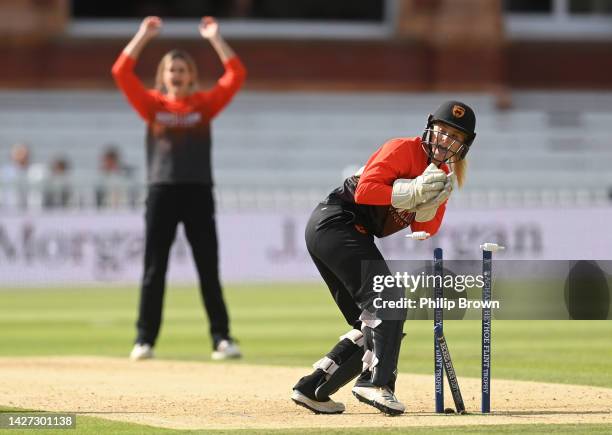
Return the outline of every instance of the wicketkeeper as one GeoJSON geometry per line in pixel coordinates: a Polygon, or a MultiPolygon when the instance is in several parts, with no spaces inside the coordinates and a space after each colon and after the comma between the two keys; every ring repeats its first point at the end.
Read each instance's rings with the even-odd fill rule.
{"type": "Polygon", "coordinates": [[[385,237],[408,227],[414,232],[424,231],[432,235],[438,231],[444,216],[446,203],[456,182],[461,186],[465,176],[465,158],[475,137],[475,114],[471,108],[459,101],[446,101],[429,117],[422,137],[395,138],[387,142],[371,156],[364,167],[356,175],[350,177],[315,208],[306,228],[306,242],[309,253],[347,322],[352,327],[328,353],[313,365],[315,371],[301,378],[293,388],[292,401],[317,413],[331,414],[344,412],[345,408],[343,404],[330,399],[331,395],[354,378],[358,377],[352,392],[360,401],[369,404],[390,415],[402,414],[406,407],[395,397],[395,386],[404,320],[386,320],[378,318],[371,305],[376,294],[373,290],[372,280],[375,275],[391,274],[374,242],[374,237],[385,237]]]}

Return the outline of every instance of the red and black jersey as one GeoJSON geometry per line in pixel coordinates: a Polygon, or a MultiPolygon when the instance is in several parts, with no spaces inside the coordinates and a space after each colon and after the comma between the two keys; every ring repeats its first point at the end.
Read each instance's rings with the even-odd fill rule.
{"type": "Polygon", "coordinates": [[[210,122],[230,101],[245,80],[246,70],[237,56],[224,63],[225,72],[212,89],[196,92],[184,98],[169,100],[166,95],[156,90],[150,90],[145,88],[134,72],[135,60],[122,52],[113,66],[112,73],[119,88],[125,95],[132,106],[147,123],[146,145],[147,165],[147,178],[149,184],[164,184],[191,183],[212,185],[210,122]]]}
{"type": "MultiPolygon", "coordinates": [[[[430,222],[415,222],[415,214],[391,206],[392,191],[394,181],[401,178],[408,179],[413,179],[422,174],[429,164],[428,158],[421,145],[420,136],[410,138],[396,138],[388,141],[369,158],[362,173],[346,179],[343,185],[332,192],[324,202],[331,204],[342,204],[344,208],[356,214],[356,223],[363,226],[370,233],[378,237],[384,237],[399,231],[410,226],[412,231],[425,231],[433,235],[438,231],[445,212],[446,202],[439,207],[435,216],[430,222]]],[[[449,174],[448,165],[444,164],[440,168],[449,174]]]]}

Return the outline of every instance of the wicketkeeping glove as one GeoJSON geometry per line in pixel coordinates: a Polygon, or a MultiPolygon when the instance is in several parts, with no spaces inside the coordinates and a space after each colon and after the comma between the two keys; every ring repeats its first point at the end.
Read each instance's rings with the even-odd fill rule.
{"type": "Polygon", "coordinates": [[[420,222],[428,222],[434,218],[440,205],[450,197],[456,181],[456,176],[452,172],[448,174],[444,189],[435,197],[431,199],[431,200],[419,205],[415,209],[416,213],[415,217],[415,221],[420,222]]]}
{"type": "Polygon", "coordinates": [[[444,189],[447,182],[447,175],[432,162],[425,170],[422,174],[415,179],[398,179],[394,182],[392,194],[391,203],[395,208],[409,210],[415,209],[417,206],[427,202],[437,197],[444,189]]]}

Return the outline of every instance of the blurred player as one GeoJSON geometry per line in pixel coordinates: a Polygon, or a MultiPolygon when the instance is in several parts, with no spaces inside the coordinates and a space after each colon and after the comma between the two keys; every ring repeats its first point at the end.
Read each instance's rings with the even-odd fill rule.
{"type": "Polygon", "coordinates": [[[178,223],[182,222],[192,250],[200,280],[202,296],[209,319],[213,346],[212,359],[239,358],[241,353],[229,333],[229,321],[218,274],[218,251],[214,212],[211,166],[211,121],[231,100],[245,80],[246,70],[238,58],[221,36],[218,25],[212,17],[203,18],[199,27],[200,35],[210,42],[225,67],[225,72],[212,89],[204,91],[198,90],[198,77],[195,63],[191,56],[181,50],[172,50],[161,59],[157,70],[155,90],[146,89],[134,73],[134,66],[144,46],[159,33],[163,21],[157,17],[147,17],[143,21],[137,33],[124,49],[111,70],[117,84],[132,106],[147,123],[146,142],[148,190],[146,205],[146,230],[145,253],[136,342],[131,355],[134,360],[151,358],[160,327],[168,258],[178,223]]]}
{"type": "Polygon", "coordinates": [[[333,191],[313,212],[306,229],[306,242],[309,253],[347,322],[353,329],[346,333],[327,355],[313,365],[315,371],[300,379],[293,388],[292,401],[317,413],[342,413],[345,408],[343,404],[334,401],[328,396],[359,375],[352,392],[359,400],[391,415],[404,413],[406,407],[395,397],[395,385],[404,321],[378,319],[372,309],[372,301],[376,294],[373,290],[372,281],[374,275],[391,274],[374,242],[374,237],[384,237],[408,227],[414,232],[424,231],[433,235],[439,230],[445,211],[446,205],[456,179],[461,187],[465,174],[465,157],[475,137],[475,115],[471,108],[459,101],[448,101],[441,105],[429,118],[422,137],[396,138],[387,142],[371,156],[365,166],[357,174],[346,179],[344,185],[333,191]]]}

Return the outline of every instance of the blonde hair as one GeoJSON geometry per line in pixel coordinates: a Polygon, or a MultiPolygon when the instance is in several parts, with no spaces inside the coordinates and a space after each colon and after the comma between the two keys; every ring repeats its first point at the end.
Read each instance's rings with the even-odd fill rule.
{"type": "Polygon", "coordinates": [[[451,169],[457,177],[457,182],[460,189],[463,185],[465,181],[467,167],[467,160],[463,159],[451,164],[451,169]]]}
{"type": "Polygon", "coordinates": [[[165,54],[160,61],[157,68],[155,83],[155,88],[162,93],[167,93],[167,90],[163,82],[163,73],[168,63],[176,59],[181,59],[186,63],[192,79],[189,87],[190,93],[196,92],[199,88],[198,79],[198,70],[195,62],[192,56],[182,50],[174,49],[165,54]]]}

